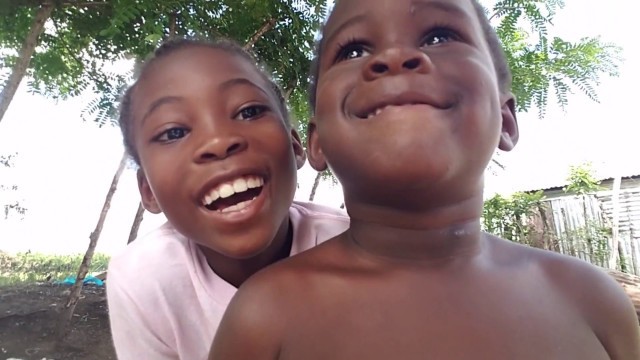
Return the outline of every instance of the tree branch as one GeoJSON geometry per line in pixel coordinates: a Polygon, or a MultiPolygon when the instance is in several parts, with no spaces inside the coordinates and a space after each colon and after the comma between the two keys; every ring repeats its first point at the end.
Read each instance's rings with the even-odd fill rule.
{"type": "Polygon", "coordinates": [[[62,2],[61,5],[63,6],[84,7],[89,7],[101,5],[109,5],[109,2],[103,1],[96,1],[82,2],[69,1],[65,2],[62,2]]]}
{"type": "Polygon", "coordinates": [[[516,6],[514,7],[503,7],[496,9],[494,9],[494,13],[487,19],[490,21],[497,17],[499,13],[506,11],[512,11],[517,10],[523,8],[521,7],[516,6]]]}
{"type": "Polygon", "coordinates": [[[288,101],[295,88],[295,87],[297,84],[297,79],[292,79],[287,85],[285,89],[284,88],[284,93],[283,95],[286,101],[288,101]]]}
{"type": "MultiPolygon", "coordinates": [[[[80,65],[84,68],[85,65],[83,61],[78,58],[75,53],[70,49],[69,45],[64,39],[61,35],[59,38],[64,47],[64,48],[67,52],[67,55],[71,57],[73,59],[80,65]]],[[[60,35],[61,33],[58,23],[56,19],[52,19],[52,21],[56,30],[56,34],[60,35]]]]}
{"type": "Polygon", "coordinates": [[[261,37],[275,26],[276,22],[276,18],[271,18],[262,25],[260,29],[255,33],[243,47],[246,51],[247,50],[254,46],[261,37]]]}
{"type": "Polygon", "coordinates": [[[52,2],[54,7],[67,7],[71,6],[78,7],[88,7],[100,5],[110,5],[109,1],[83,1],[65,0],[61,1],[39,0],[17,0],[9,3],[8,5],[3,5],[11,8],[28,7],[41,7],[52,2]]]}
{"type": "Polygon", "coordinates": [[[38,40],[44,29],[44,24],[50,17],[54,8],[54,4],[50,2],[44,2],[42,6],[39,8],[33,21],[30,30],[25,39],[22,47],[19,52],[18,60],[12,70],[7,81],[0,92],[0,121],[2,120],[17,90],[19,85],[25,74],[29,66],[32,57],[38,44],[38,40]]]}

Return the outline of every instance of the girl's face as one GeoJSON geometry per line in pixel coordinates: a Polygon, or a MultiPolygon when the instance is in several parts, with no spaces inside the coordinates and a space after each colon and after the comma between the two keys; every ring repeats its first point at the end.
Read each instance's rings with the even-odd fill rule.
{"type": "Polygon", "coordinates": [[[140,158],[139,188],[146,208],[155,213],[163,212],[177,230],[197,243],[229,258],[246,259],[256,256],[271,246],[277,234],[286,234],[288,227],[288,212],[296,187],[296,171],[304,162],[303,150],[296,133],[285,124],[274,92],[256,67],[241,56],[230,51],[201,46],[191,46],[174,52],[156,60],[144,73],[133,92],[131,106],[134,144],[140,158]]]}

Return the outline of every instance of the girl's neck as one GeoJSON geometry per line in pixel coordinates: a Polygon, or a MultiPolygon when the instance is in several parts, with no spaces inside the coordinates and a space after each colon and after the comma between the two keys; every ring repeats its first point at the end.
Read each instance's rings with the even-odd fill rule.
{"type": "Polygon", "coordinates": [[[235,259],[227,257],[208,248],[204,247],[200,247],[204,254],[211,269],[224,280],[237,288],[251,276],[263,268],[289,256],[292,247],[293,237],[293,227],[288,217],[281,225],[269,247],[261,253],[251,258],[245,259],[235,259]]]}

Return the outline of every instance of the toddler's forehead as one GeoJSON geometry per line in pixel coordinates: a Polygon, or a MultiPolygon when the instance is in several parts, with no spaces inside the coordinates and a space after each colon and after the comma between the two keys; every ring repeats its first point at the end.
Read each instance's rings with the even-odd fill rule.
{"type": "Polygon", "coordinates": [[[470,10],[474,17],[478,15],[477,10],[482,9],[476,0],[337,0],[335,5],[328,17],[323,28],[322,34],[323,38],[330,32],[334,31],[336,26],[341,26],[338,22],[343,22],[348,16],[352,16],[356,13],[365,14],[370,8],[382,12],[390,16],[395,12],[386,12],[384,8],[389,7],[405,6],[407,13],[414,14],[419,7],[426,4],[435,3],[434,7],[446,9],[452,5],[470,10]]]}

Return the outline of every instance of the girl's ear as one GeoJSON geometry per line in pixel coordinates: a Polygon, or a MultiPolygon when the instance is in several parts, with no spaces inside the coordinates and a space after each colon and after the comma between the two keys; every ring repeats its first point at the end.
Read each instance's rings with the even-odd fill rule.
{"type": "Polygon", "coordinates": [[[158,214],[162,212],[159,206],[151,189],[144,173],[142,169],[138,169],[137,174],[138,186],[141,197],[141,201],[145,209],[150,212],[154,214],[158,214]]]}

